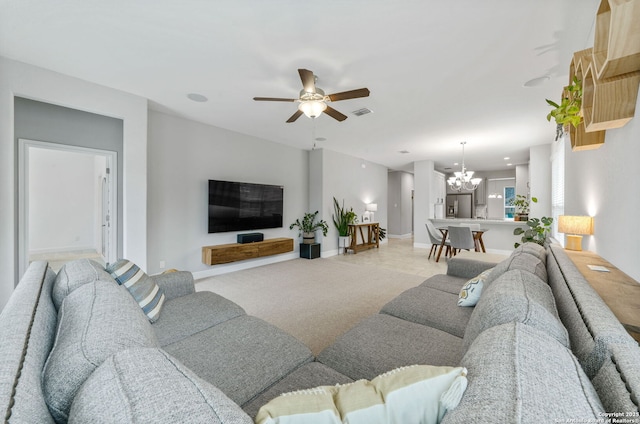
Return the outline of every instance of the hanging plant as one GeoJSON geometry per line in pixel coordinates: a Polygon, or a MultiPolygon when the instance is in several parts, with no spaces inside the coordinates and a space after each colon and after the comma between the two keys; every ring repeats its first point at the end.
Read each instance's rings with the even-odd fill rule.
{"type": "Polygon", "coordinates": [[[560,104],[548,99],[545,99],[548,104],[554,108],[546,115],[549,122],[553,117],[557,124],[557,139],[562,135],[564,126],[570,124],[577,128],[582,121],[581,107],[582,103],[582,82],[574,75],[572,82],[563,89],[563,96],[560,104]]]}

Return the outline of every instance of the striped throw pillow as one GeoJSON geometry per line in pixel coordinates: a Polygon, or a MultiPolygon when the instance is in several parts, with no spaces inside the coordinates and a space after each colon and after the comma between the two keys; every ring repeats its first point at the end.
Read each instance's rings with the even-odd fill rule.
{"type": "Polygon", "coordinates": [[[150,322],[155,322],[158,318],[165,299],[165,294],[155,282],[148,275],[132,262],[126,259],[121,259],[116,262],[107,266],[107,270],[117,283],[126,287],[148,318],[150,322]]]}
{"type": "Polygon", "coordinates": [[[466,368],[440,367],[425,365],[413,365],[392,370],[371,380],[360,380],[345,385],[323,386],[282,394],[261,407],[255,419],[256,424],[325,424],[329,423],[376,424],[411,423],[416,424],[436,424],[440,422],[447,411],[454,409],[461,399],[467,386],[466,368]]]}

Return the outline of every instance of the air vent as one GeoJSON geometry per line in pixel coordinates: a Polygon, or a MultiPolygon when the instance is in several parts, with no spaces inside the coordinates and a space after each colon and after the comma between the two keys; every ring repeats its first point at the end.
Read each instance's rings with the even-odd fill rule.
{"type": "Polygon", "coordinates": [[[362,108],[351,112],[353,114],[357,116],[361,116],[372,112],[373,111],[367,108],[362,108]]]}
{"type": "Polygon", "coordinates": [[[399,153],[402,154],[408,154],[411,153],[407,150],[400,150],[399,153]]]}

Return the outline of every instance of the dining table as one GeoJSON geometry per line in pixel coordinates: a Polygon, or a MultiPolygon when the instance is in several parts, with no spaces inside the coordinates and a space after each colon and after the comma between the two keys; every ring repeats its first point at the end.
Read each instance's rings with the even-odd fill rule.
{"type": "MultiPolygon", "coordinates": [[[[486,228],[471,228],[472,233],[476,252],[480,252],[487,253],[482,239],[482,235],[490,229],[486,228]]],[[[436,262],[438,262],[440,258],[443,249],[445,245],[448,234],[448,226],[443,227],[438,227],[438,229],[442,235],[442,241],[439,247],[436,257],[436,262]]]]}

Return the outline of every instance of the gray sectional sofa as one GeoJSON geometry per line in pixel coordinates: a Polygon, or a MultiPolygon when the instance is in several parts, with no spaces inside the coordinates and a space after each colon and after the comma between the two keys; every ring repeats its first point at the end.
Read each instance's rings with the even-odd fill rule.
{"type": "Polygon", "coordinates": [[[573,265],[559,245],[546,248],[525,244],[500,264],[457,258],[450,260],[447,275],[437,275],[391,300],[380,312],[362,321],[314,358],[307,347],[283,331],[249,314],[234,303],[212,292],[195,292],[193,277],[185,271],[151,277],[167,298],[157,321],[151,323],[124,287],[117,284],[101,266],[88,260],[69,262],[56,274],[43,262],[32,263],[0,315],[0,409],[6,423],[95,422],[166,422],[251,423],[260,406],[284,392],[371,378],[397,367],[416,364],[463,366],[468,369],[468,386],[459,406],[445,416],[443,423],[548,422],[604,422],[615,415],[639,422],[640,349],[573,265]],[[459,290],[469,279],[492,267],[476,307],[457,307],[459,290]]]}

